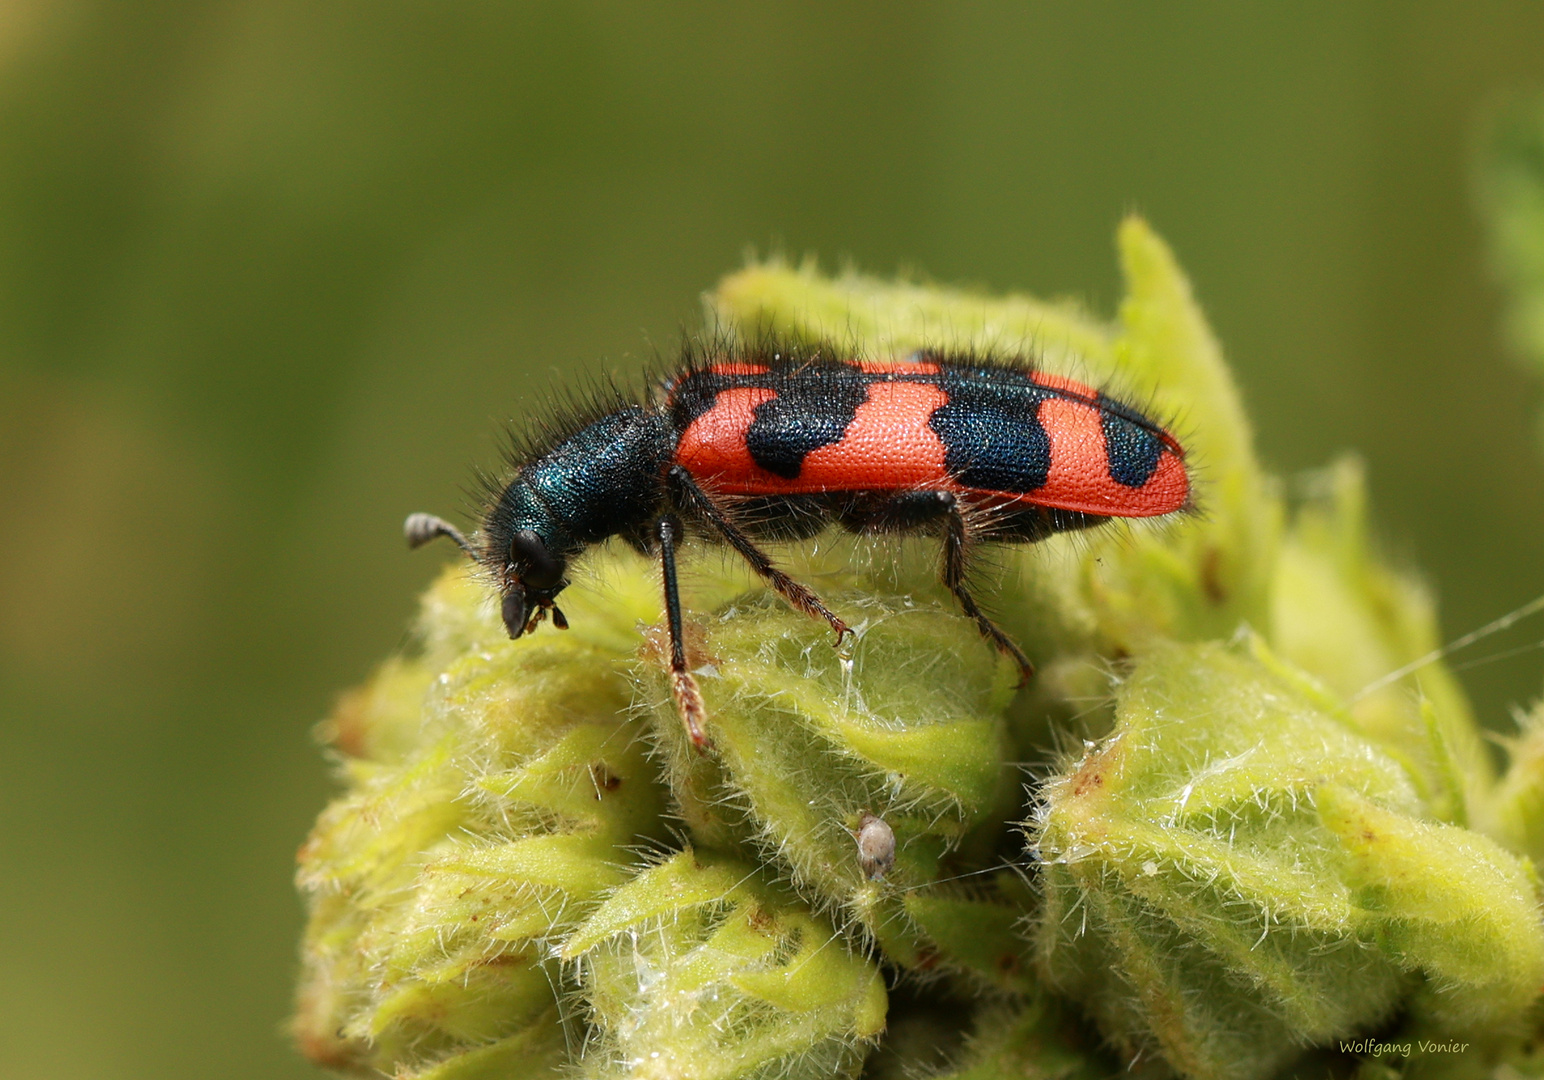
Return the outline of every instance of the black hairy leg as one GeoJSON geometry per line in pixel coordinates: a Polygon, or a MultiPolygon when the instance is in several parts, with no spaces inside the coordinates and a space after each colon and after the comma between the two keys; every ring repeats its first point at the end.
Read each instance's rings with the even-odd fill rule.
{"type": "Polygon", "coordinates": [[[941,493],[940,500],[945,517],[942,576],[943,582],[956,598],[964,614],[975,621],[981,634],[1000,651],[1015,661],[1021,672],[1019,687],[1026,685],[1035,673],[1034,666],[1019,646],[978,607],[965,584],[968,562],[970,532],[959,498],[949,493],[941,493]]]}
{"type": "Polygon", "coordinates": [[[675,551],[681,535],[680,521],[671,515],[656,521],[655,532],[661,564],[668,635],[670,681],[673,700],[694,746],[699,750],[706,749],[710,743],[704,728],[706,710],[699,686],[688,668],[685,648],[677,578],[675,551]]]}
{"type": "Polygon", "coordinates": [[[847,624],[829,609],[812,591],[775,567],[769,558],[729,517],[695,481],[683,467],[673,466],[667,476],[677,505],[688,511],[709,530],[735,550],[769,586],[794,608],[812,617],[824,619],[836,633],[838,647],[851,631],[847,624]]]}

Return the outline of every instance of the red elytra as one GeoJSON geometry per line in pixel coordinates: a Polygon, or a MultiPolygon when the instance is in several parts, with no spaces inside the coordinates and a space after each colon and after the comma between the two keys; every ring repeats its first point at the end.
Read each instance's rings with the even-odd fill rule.
{"type": "Polygon", "coordinates": [[[1030,490],[1002,490],[965,483],[949,465],[950,451],[929,420],[952,399],[941,383],[942,369],[934,362],[865,361],[854,365],[869,380],[866,396],[846,422],[841,439],[805,452],[797,476],[778,475],[757,463],[746,441],[760,407],[781,395],[772,385],[735,385],[772,372],[760,365],[714,365],[703,373],[722,383],[711,408],[692,419],[677,443],[674,460],[719,494],[746,496],[925,489],[982,495],[997,500],[1105,516],[1153,517],[1185,508],[1191,492],[1180,445],[1168,432],[1153,424],[1146,430],[1160,445],[1155,469],[1139,486],[1121,483],[1112,476],[1106,432],[1110,406],[1098,391],[1063,377],[999,367],[986,369],[998,380],[1006,373],[1028,378],[1047,393],[1029,405],[1014,402],[1022,386],[1003,386],[1004,404],[1031,413],[1049,439],[1049,468],[1045,482],[1030,490]]]}

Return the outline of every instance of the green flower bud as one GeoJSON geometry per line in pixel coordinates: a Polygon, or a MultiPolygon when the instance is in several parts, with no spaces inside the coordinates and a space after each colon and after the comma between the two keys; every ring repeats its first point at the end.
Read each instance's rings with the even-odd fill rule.
{"type": "Polygon", "coordinates": [[[1038,994],[1021,1003],[996,1003],[981,1009],[957,1062],[941,1071],[928,1074],[929,1080],[1004,1080],[1021,1077],[1036,1080],[1109,1080],[1121,1073],[1120,1067],[1099,1050],[1097,1037],[1083,1030],[1068,1006],[1049,995],[1038,994]]]}
{"type": "Polygon", "coordinates": [[[822,275],[813,260],[794,268],[781,258],[773,258],[727,276],[705,300],[709,324],[732,328],[770,329],[810,341],[849,341],[878,355],[904,356],[923,348],[943,348],[969,353],[1016,353],[1033,344],[1036,354],[1054,361],[1088,365],[1093,371],[1108,374],[1113,364],[1113,336],[1108,326],[1070,301],[1050,303],[1022,295],[999,297],[948,287],[878,279],[848,270],[831,279],[822,275]]]}
{"type": "MultiPolygon", "coordinates": [[[[1544,707],[1529,718],[1498,783],[1457,682],[1436,662],[1380,685],[1436,645],[1433,607],[1415,582],[1386,568],[1368,542],[1360,472],[1338,465],[1290,524],[1252,453],[1247,423],[1217,347],[1168,248],[1135,219],[1119,235],[1130,296],[1109,325],[1073,307],[764,264],[728,278],[709,302],[721,325],[837,339],[870,356],[901,356],[919,347],[1021,354],[1151,407],[1188,447],[1200,513],[983,551],[973,589],[1040,667],[1027,693],[938,581],[936,541],[815,540],[775,547],[774,561],[815,588],[858,632],[838,653],[827,628],[776,601],[738,560],[682,549],[688,655],[706,701],[707,750],[690,746],[664,686],[658,570],[620,544],[586,553],[562,599],[572,629],[508,639],[487,585],[458,567],[425,597],[416,651],[386,664],[323,725],[344,786],[301,851],[300,883],[309,903],[296,1034],[311,1057],[334,1067],[426,1080],[485,1080],[551,1071],[596,1077],[852,1076],[881,1039],[865,1076],[1081,1077],[1124,1071],[1262,1080],[1297,1062],[1307,1075],[1350,1068],[1341,1038],[1473,1039],[1463,1075],[1538,1075],[1529,1013],[1544,973],[1533,869],[1496,845],[1539,856],[1544,842],[1544,707]],[[1033,792],[1036,869],[1021,856],[1024,787],[1074,735],[1104,735],[1033,792]],[[892,1033],[882,969],[903,984],[892,1033]]],[[[1460,1075],[1439,1056],[1401,1075],[1460,1075]]],[[[1359,1067],[1368,1080],[1389,1062],[1368,1057],[1359,1067]]]]}
{"type": "Polygon", "coordinates": [[[626,605],[585,604],[585,631],[512,644],[490,616],[484,591],[458,569],[446,575],[425,601],[428,645],[423,660],[389,664],[366,689],[347,700],[330,726],[344,751],[367,747],[374,756],[343,759],[348,791],[325,812],[301,853],[300,882],[313,904],[305,942],[297,1033],[308,1054],[329,1064],[395,1069],[426,1067],[428,1075],[463,1075],[453,1063],[474,1048],[480,1061],[496,1060],[495,1045],[525,1046],[533,1029],[551,1027],[560,972],[550,960],[548,940],[581,920],[605,891],[625,881],[629,848],[661,833],[662,797],[630,719],[630,642],[616,624],[627,618],[626,605]],[[407,749],[408,732],[415,728],[418,747],[407,749]]]}
{"type": "Polygon", "coordinates": [[[1537,880],[1530,867],[1478,833],[1397,813],[1342,786],[1326,783],[1315,792],[1320,822],[1338,839],[1342,875],[1357,915],[1358,930],[1403,969],[1424,976],[1420,990],[1408,1003],[1414,1015],[1430,1026],[1459,1034],[1477,1027],[1516,1019],[1531,1006],[1544,979],[1544,932],[1539,925],[1536,894],[1537,880]]]}
{"type": "Polygon", "coordinates": [[[599,1042],[587,1050],[585,1076],[717,1080],[770,1076],[819,1079],[855,1075],[869,1046],[884,1029],[888,1001],[881,973],[872,962],[856,954],[830,923],[765,883],[755,867],[733,859],[687,850],[642,873],[614,893],[564,942],[563,959],[579,960],[599,1042]]]}
{"type": "Polygon", "coordinates": [[[1228,636],[1242,623],[1262,623],[1270,586],[1268,573],[1280,526],[1275,497],[1254,456],[1251,429],[1219,347],[1170,249],[1140,218],[1130,217],[1120,227],[1118,243],[1127,289],[1114,350],[1119,376],[1137,395],[1152,401],[1155,415],[1175,418],[1187,451],[1187,460],[1203,479],[1196,496],[1203,516],[1176,525],[1173,533],[1141,528],[1127,538],[1114,533],[1099,537],[1082,556],[1081,597],[1096,621],[1099,652],[1134,655],[1155,636],[1192,640],[1228,636]]]}
{"type": "Polygon", "coordinates": [[[653,716],[675,798],[699,843],[754,853],[787,875],[799,891],[818,906],[839,905],[849,919],[883,944],[890,958],[908,967],[970,970],[997,984],[1017,974],[1018,941],[1011,931],[1019,911],[937,886],[925,893],[917,889],[947,875],[944,858],[987,824],[989,841],[1017,805],[1019,777],[1008,767],[1009,751],[1003,714],[1017,674],[965,618],[935,608],[861,594],[827,593],[856,628],[850,655],[834,650],[826,627],[766,596],[736,603],[703,629],[700,682],[707,702],[712,751],[705,754],[691,744],[661,682],[653,716]],[[861,832],[870,819],[890,833],[889,864],[881,875],[872,873],[862,852],[861,832]],[[944,941],[968,942],[971,963],[944,941]]]}
{"type": "Polygon", "coordinates": [[[1498,786],[1493,803],[1498,835],[1530,858],[1535,864],[1544,863],[1544,700],[1540,700],[1522,719],[1520,732],[1516,737],[1504,740],[1510,761],[1509,768],[1498,786]]]}
{"type": "MultiPolygon", "coordinates": [[[[1024,355],[1057,371],[1108,386],[1150,406],[1154,416],[1174,420],[1198,476],[1199,516],[1163,524],[1121,523],[1087,533],[1060,536],[1004,554],[1015,572],[996,589],[998,617],[1041,667],[1037,700],[1087,699],[1104,657],[1137,655],[1150,642],[1173,638],[1192,640],[1232,635],[1242,621],[1261,627],[1267,622],[1270,572],[1280,527],[1279,501],[1255,459],[1249,425],[1222,354],[1170,250],[1141,219],[1132,217],[1120,227],[1119,248],[1129,291],[1117,326],[1102,325],[1071,304],[1049,304],[1022,297],[985,297],[845,274],[833,280],[774,261],[728,277],[709,300],[710,315],[722,323],[766,327],[812,339],[853,337],[873,355],[905,355],[917,348],[1024,355]]],[[[1047,732],[1032,729],[1024,741],[1045,745],[1047,732]]]]}
{"type": "Polygon", "coordinates": [[[569,1057],[563,1029],[559,1021],[558,1011],[554,1008],[532,1019],[526,1027],[515,1035],[457,1053],[422,1068],[395,1071],[392,1080],[508,1080],[512,1076],[554,1074],[565,1065],[569,1057]]]}
{"type": "Polygon", "coordinates": [[[1336,697],[1322,699],[1326,709],[1345,709],[1356,727],[1407,766],[1425,803],[1443,820],[1493,831],[1488,809],[1494,780],[1490,759],[1462,690],[1443,663],[1426,663],[1401,680],[1386,683],[1384,677],[1435,651],[1440,643],[1435,607],[1423,586],[1407,574],[1398,574],[1377,558],[1368,538],[1364,476],[1359,462],[1345,459],[1316,477],[1310,497],[1300,508],[1280,550],[1269,629],[1276,652],[1323,683],[1336,697]]]}
{"type": "Polygon", "coordinates": [[[332,715],[318,727],[318,738],[349,760],[387,765],[397,764],[416,748],[419,737],[420,703],[433,678],[433,669],[421,662],[397,656],[382,665],[370,682],[341,696],[332,715]]]}
{"type": "Polygon", "coordinates": [[[1190,1077],[1264,1077],[1302,1048],[1367,1031],[1402,1003],[1435,1024],[1511,1023],[1529,1007],[1544,976],[1544,945],[1529,870],[1491,841],[1465,830],[1429,821],[1408,771],[1344,720],[1322,710],[1255,640],[1251,650],[1172,645],[1154,648],[1120,690],[1115,731],[1049,784],[1035,834],[1047,897],[1038,928],[1039,961],[1057,985],[1082,1001],[1126,1055],[1157,1051],[1179,1072],[1190,1077]]]}

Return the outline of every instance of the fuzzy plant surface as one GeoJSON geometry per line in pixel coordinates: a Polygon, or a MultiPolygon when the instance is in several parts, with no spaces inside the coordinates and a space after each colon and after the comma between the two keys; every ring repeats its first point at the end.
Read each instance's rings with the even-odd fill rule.
{"type": "Polygon", "coordinates": [[[571,630],[507,639],[490,592],[464,565],[449,566],[424,599],[414,647],[344,698],[324,728],[343,788],[300,851],[299,885],[309,905],[294,1035],[308,1057],[347,1074],[466,1080],[548,1076],[693,1080],[849,1077],[1015,1079],[1544,1076],[1538,1044],[1544,951],[1535,860],[1544,854],[1544,706],[1530,713],[1498,769],[1459,684],[1438,660],[1386,679],[1438,646],[1434,605],[1418,580],[1386,563],[1370,540],[1362,473],[1353,460],[1328,465],[1293,506],[1255,458],[1247,419],[1217,344],[1169,250],[1141,219],[1129,219],[1117,237],[1128,293],[1113,321],[1076,307],[764,262],[727,277],[705,301],[715,328],[845,343],[865,357],[905,356],[922,347],[1030,357],[1047,369],[1110,388],[1174,421],[1194,473],[1200,512],[1157,524],[1126,524],[985,553],[977,591],[1040,669],[1027,689],[937,583],[937,553],[925,542],[822,537],[773,551],[857,631],[849,650],[834,650],[827,626],[790,610],[720,551],[693,549],[683,579],[690,656],[707,705],[709,749],[688,740],[667,691],[658,571],[620,544],[591,551],[563,600],[571,630]]]}

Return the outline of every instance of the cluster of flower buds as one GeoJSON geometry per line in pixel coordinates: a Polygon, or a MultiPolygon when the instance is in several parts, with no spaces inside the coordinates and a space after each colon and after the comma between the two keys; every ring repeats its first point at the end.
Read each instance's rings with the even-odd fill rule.
{"type": "Polygon", "coordinates": [[[1353,462],[1332,467],[1295,507],[1257,466],[1246,420],[1219,351],[1165,245],[1134,219],[1119,234],[1129,294],[1113,324],[1070,307],[762,264],[729,277],[710,299],[714,321],[818,340],[837,328],[870,355],[905,356],[923,347],[1036,355],[1045,367],[1117,387],[1181,422],[1203,512],[1159,526],[1123,526],[986,552],[979,592],[1041,672],[1029,689],[936,584],[936,568],[915,543],[789,545],[774,554],[840,612],[855,631],[844,645],[712,554],[686,564],[687,652],[706,712],[707,748],[684,732],[664,672],[659,581],[647,562],[621,547],[590,553],[563,598],[569,629],[509,639],[485,584],[458,566],[425,597],[417,648],[345,699],[325,727],[345,787],[301,850],[300,883],[310,905],[295,1033],[305,1053],[331,1068],[422,1080],[477,1080],[548,1074],[601,1078],[887,1078],[1112,1077],[1128,1071],[1211,1080],[1382,1073],[1386,1045],[1444,1047],[1421,1060],[1422,1077],[1543,1075],[1532,1050],[1544,951],[1533,860],[1544,856],[1544,711],[1529,719],[1499,777],[1460,687],[1439,661],[1386,680],[1436,646],[1434,609],[1419,584],[1383,564],[1367,538],[1361,475],[1353,462]]]}

